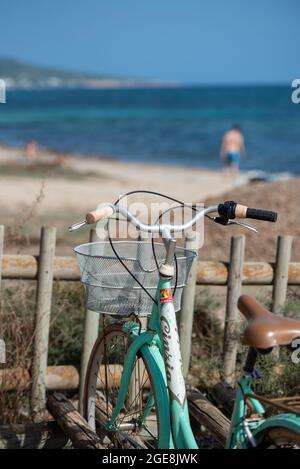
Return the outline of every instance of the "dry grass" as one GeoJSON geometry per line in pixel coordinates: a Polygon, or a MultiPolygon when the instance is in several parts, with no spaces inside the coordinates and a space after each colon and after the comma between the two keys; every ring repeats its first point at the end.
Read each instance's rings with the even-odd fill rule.
{"type": "MultiPolygon", "coordinates": [[[[207,391],[221,380],[222,370],[223,330],[223,324],[218,320],[214,318],[213,312],[219,306],[215,297],[211,297],[208,288],[199,307],[195,315],[193,334],[191,367],[189,376],[189,380],[193,385],[199,387],[203,392],[207,391]]],[[[255,384],[257,392],[270,396],[281,396],[286,395],[299,385],[300,381],[300,364],[293,363],[291,357],[292,351],[286,348],[282,347],[279,352],[279,358],[275,351],[266,355],[260,355],[257,367],[263,372],[263,379],[255,384]]],[[[286,316],[296,318],[300,320],[300,289],[293,288],[289,290],[286,304],[283,311],[286,316]]],[[[238,380],[246,357],[247,348],[239,346],[237,358],[236,376],[238,380]]],[[[270,306],[270,300],[268,296],[258,299],[268,307],[270,306]]],[[[242,321],[240,327],[241,332],[245,323],[242,321]]]]}
{"type": "MultiPolygon", "coordinates": [[[[1,366],[2,369],[20,367],[30,369],[32,361],[32,347],[34,336],[34,310],[36,290],[35,282],[10,281],[4,283],[3,288],[2,307],[0,315],[0,337],[4,338],[6,345],[6,364],[1,366]]],[[[50,331],[48,365],[68,364],[79,365],[80,359],[84,312],[83,295],[80,283],[62,283],[55,282],[53,291],[52,310],[52,315],[50,331]]],[[[0,424],[30,421],[30,414],[29,399],[30,393],[29,389],[5,392],[0,390],[0,424]]]]}

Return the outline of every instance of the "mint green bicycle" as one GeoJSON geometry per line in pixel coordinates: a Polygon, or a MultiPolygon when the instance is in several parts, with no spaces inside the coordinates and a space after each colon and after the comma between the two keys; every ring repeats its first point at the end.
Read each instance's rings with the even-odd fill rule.
{"type": "MultiPolygon", "coordinates": [[[[75,248],[81,274],[81,280],[85,287],[88,309],[109,315],[118,319],[104,327],[92,351],[86,375],[84,403],[84,416],[93,429],[114,447],[132,448],[197,449],[198,445],[190,424],[185,384],[182,372],[180,347],[175,312],[179,310],[182,291],[196,253],[177,246],[174,234],[189,229],[206,216],[223,225],[242,224],[234,219],[251,218],[268,221],[276,221],[276,213],[263,210],[251,209],[231,201],[222,204],[210,206],[196,212],[195,216],[186,223],[179,225],[158,223],[153,225],[143,223],[120,204],[108,205],[87,214],[86,220],[71,226],[70,231],[87,224],[92,224],[115,215],[122,216],[142,232],[161,235],[163,243],[139,241],[123,241],[86,243],[75,248]],[[217,213],[217,217],[210,217],[210,213],[217,213]]],[[[264,338],[274,336],[280,346],[289,343],[300,334],[300,321],[295,321],[291,325],[286,318],[276,325],[257,307],[244,300],[242,307],[253,327],[244,342],[250,346],[247,362],[238,387],[227,448],[279,447],[289,445],[300,447],[300,413],[287,413],[264,418],[265,409],[251,387],[251,381],[257,378],[254,366],[258,348],[267,348],[271,345],[268,340],[260,347],[258,342],[264,338]],[[253,411],[249,417],[249,405],[253,411]],[[285,331],[280,335],[280,328],[285,331]]]]}

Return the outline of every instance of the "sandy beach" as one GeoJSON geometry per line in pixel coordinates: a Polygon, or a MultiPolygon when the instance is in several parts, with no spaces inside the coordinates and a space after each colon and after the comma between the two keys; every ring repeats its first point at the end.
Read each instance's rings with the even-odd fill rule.
{"type": "MultiPolygon", "coordinates": [[[[119,195],[134,189],[149,189],[161,192],[188,202],[205,199],[214,195],[219,195],[232,188],[232,181],[224,178],[220,171],[212,171],[189,167],[162,165],[158,165],[118,161],[110,159],[99,159],[66,155],[61,168],[66,172],[71,171],[73,178],[59,177],[59,170],[52,174],[51,159],[55,161],[57,154],[43,151],[40,157],[41,164],[49,165],[49,174],[42,178],[37,178],[34,174],[34,163],[25,177],[3,175],[0,167],[0,194],[1,200],[7,197],[10,202],[11,207],[6,207],[12,215],[28,209],[39,193],[42,181],[44,185],[44,198],[37,212],[41,215],[46,211],[48,216],[55,215],[62,202],[69,222],[69,213],[82,214],[102,201],[112,202],[119,195]]],[[[0,165],[16,163],[16,174],[19,168],[27,164],[21,149],[0,148],[0,165]]],[[[237,186],[244,184],[247,180],[241,175],[233,184],[237,186]]]]}
{"type": "MultiPolygon", "coordinates": [[[[102,202],[113,202],[120,195],[128,191],[139,189],[157,191],[187,202],[204,201],[207,197],[218,196],[232,188],[232,181],[224,179],[221,172],[211,171],[188,167],[131,163],[118,161],[106,158],[100,159],[66,155],[59,167],[55,165],[58,155],[54,153],[44,151],[39,153],[39,162],[28,163],[25,158],[21,149],[1,147],[0,152],[0,190],[1,210],[1,223],[8,225],[18,225],[21,220],[26,220],[34,212],[32,223],[37,226],[45,224],[54,224],[62,231],[71,223],[82,218],[85,213],[102,202]]],[[[235,185],[241,185],[245,183],[245,177],[241,176],[235,181],[235,185]]]]}
{"type": "Polygon", "coordinates": [[[37,249],[40,227],[44,225],[52,225],[57,227],[57,254],[70,254],[75,243],[86,240],[86,234],[78,233],[69,235],[67,229],[70,224],[83,218],[86,212],[103,202],[113,202],[120,195],[133,190],[151,190],[158,191],[186,202],[201,202],[216,203],[223,200],[236,200],[249,206],[279,211],[279,221],[275,224],[252,222],[260,231],[258,236],[238,227],[223,227],[207,222],[205,230],[205,243],[200,256],[207,259],[228,259],[230,238],[234,234],[244,233],[246,237],[246,258],[251,259],[274,259],[276,248],[276,237],[281,234],[290,234],[295,236],[293,255],[294,260],[300,259],[298,220],[300,216],[300,211],[298,203],[300,190],[300,179],[277,182],[249,184],[246,173],[242,173],[235,181],[225,178],[221,171],[213,171],[190,167],[147,164],[118,161],[107,158],[84,157],[77,155],[63,155],[48,151],[40,151],[38,161],[27,162],[21,149],[0,147],[0,180],[1,224],[5,225],[12,236],[7,236],[5,252],[19,250],[18,236],[30,238],[30,242],[22,242],[22,252],[37,249]]]}

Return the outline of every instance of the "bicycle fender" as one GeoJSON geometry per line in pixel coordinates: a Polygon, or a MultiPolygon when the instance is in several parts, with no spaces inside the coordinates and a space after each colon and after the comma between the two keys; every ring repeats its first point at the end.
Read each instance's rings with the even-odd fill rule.
{"type": "Polygon", "coordinates": [[[300,436],[300,418],[294,414],[290,413],[285,413],[287,414],[283,414],[272,416],[263,421],[255,430],[252,430],[253,436],[255,437],[270,428],[279,427],[285,428],[299,434],[300,436]]]}

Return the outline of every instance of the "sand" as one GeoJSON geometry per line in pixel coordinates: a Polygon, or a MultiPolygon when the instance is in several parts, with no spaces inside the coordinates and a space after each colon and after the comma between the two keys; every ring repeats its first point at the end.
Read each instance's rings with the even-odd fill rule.
{"type": "Polygon", "coordinates": [[[46,151],[41,152],[39,163],[26,163],[21,149],[1,147],[0,152],[0,223],[7,226],[5,252],[31,252],[37,250],[40,227],[44,225],[52,225],[58,228],[57,254],[71,254],[72,248],[76,243],[86,241],[86,233],[69,234],[67,229],[70,224],[83,218],[86,212],[95,207],[101,202],[112,202],[125,192],[138,189],[158,191],[186,202],[197,202],[216,203],[226,200],[234,200],[249,206],[279,211],[278,222],[274,224],[255,221],[249,221],[259,229],[259,234],[254,234],[238,227],[224,227],[206,221],[204,245],[200,252],[201,259],[227,260],[229,255],[230,237],[235,234],[246,234],[246,260],[274,260],[276,251],[276,240],[278,235],[289,234],[295,237],[292,257],[293,261],[300,261],[300,179],[292,179],[288,181],[249,184],[247,174],[242,174],[234,181],[225,178],[221,171],[212,171],[196,168],[116,161],[108,158],[81,157],[77,155],[64,155],[61,166],[55,164],[61,155],[46,151]],[[22,247],[19,246],[19,235],[22,239],[22,247]]]}
{"type": "MultiPolygon", "coordinates": [[[[292,235],[294,238],[293,242],[292,257],[292,261],[300,261],[300,178],[296,178],[286,181],[249,184],[243,187],[231,190],[223,194],[222,197],[227,200],[236,200],[243,204],[256,208],[260,208],[277,211],[278,213],[278,219],[276,223],[271,223],[253,220],[246,220],[258,229],[258,234],[252,233],[247,230],[236,227],[224,227],[210,223],[206,223],[205,234],[205,243],[200,255],[204,259],[227,260],[229,255],[230,237],[237,234],[244,234],[246,237],[246,243],[245,256],[247,260],[266,260],[271,262],[275,260],[277,237],[280,235],[292,235]]],[[[218,197],[209,197],[206,203],[214,203],[218,201],[218,197]]]]}
{"type": "MultiPolygon", "coordinates": [[[[51,157],[53,163],[58,155],[47,152],[43,152],[40,159],[47,168],[46,175],[36,176],[41,168],[36,169],[34,164],[27,165],[21,149],[0,148],[0,181],[1,223],[10,224],[16,224],[23,217],[30,213],[33,208],[35,213],[34,223],[39,225],[50,222],[62,226],[67,226],[72,222],[82,218],[85,213],[102,202],[112,202],[125,192],[138,189],[154,190],[187,202],[203,201],[210,196],[217,196],[229,190],[233,185],[232,181],[225,179],[220,171],[211,171],[188,167],[171,166],[117,161],[110,159],[83,158],[68,155],[64,159],[62,168],[51,167],[51,157]],[[7,165],[16,165],[8,172],[7,165]],[[40,201],[36,204],[37,197],[40,201]]],[[[233,184],[237,186],[245,184],[245,176],[240,176],[233,184]]]]}

